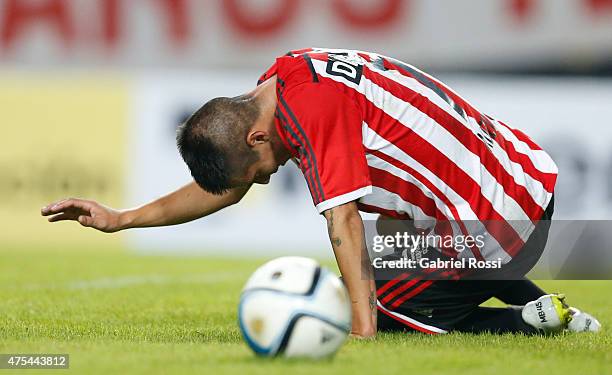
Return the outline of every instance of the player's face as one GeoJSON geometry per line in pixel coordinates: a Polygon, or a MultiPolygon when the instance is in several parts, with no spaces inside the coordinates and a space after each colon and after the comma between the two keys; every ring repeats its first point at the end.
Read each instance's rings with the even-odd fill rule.
{"type": "Polygon", "coordinates": [[[261,184],[268,184],[272,174],[276,173],[281,165],[284,165],[290,157],[290,153],[283,146],[274,129],[274,122],[271,120],[264,129],[252,130],[247,136],[246,142],[251,148],[252,152],[257,153],[257,161],[252,164],[241,179],[240,185],[261,184]]]}
{"type": "Polygon", "coordinates": [[[253,184],[268,184],[272,174],[276,173],[279,167],[285,163],[279,163],[276,158],[269,143],[266,143],[258,146],[254,151],[258,153],[258,160],[248,168],[244,176],[235,180],[232,185],[236,187],[241,186],[247,186],[253,184]]]}
{"type": "Polygon", "coordinates": [[[276,173],[279,167],[279,163],[277,162],[269,142],[265,143],[267,144],[262,144],[257,151],[259,154],[259,160],[251,167],[252,171],[248,171],[253,174],[251,181],[256,184],[268,184],[270,180],[272,174],[276,173]]]}

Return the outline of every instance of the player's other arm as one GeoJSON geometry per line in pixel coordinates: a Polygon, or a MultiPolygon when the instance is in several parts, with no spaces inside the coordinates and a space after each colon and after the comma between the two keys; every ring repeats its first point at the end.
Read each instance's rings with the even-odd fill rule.
{"type": "Polygon", "coordinates": [[[376,335],[376,289],[372,267],[369,261],[365,239],[364,227],[355,202],[350,202],[327,210],[322,213],[327,220],[328,233],[330,238],[338,265],[350,295],[353,317],[352,334],[359,337],[371,337],[376,335]]]}
{"type": "Polygon", "coordinates": [[[187,222],[206,216],[226,207],[239,202],[251,186],[231,189],[225,193],[220,195],[209,193],[200,188],[197,183],[193,182],[169,194],[137,208],[125,210],[116,210],[100,204],[94,201],[74,198],[66,199],[50,204],[41,210],[42,216],[49,216],[49,221],[54,222],[66,220],[78,221],[82,226],[91,227],[109,233],[131,228],[175,225],[187,222]]]}

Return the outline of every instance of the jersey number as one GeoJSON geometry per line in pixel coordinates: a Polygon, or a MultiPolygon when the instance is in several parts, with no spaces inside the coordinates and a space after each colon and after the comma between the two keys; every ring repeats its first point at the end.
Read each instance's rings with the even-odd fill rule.
{"type": "Polygon", "coordinates": [[[327,73],[333,76],[339,76],[344,78],[358,85],[360,82],[363,72],[363,65],[357,64],[353,64],[345,61],[341,61],[334,58],[333,55],[329,55],[328,64],[327,62],[326,71],[327,73]]]}

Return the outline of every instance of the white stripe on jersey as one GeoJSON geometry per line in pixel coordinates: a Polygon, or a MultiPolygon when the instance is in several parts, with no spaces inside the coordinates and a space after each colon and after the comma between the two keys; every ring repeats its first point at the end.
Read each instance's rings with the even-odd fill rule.
{"type": "Polygon", "coordinates": [[[536,169],[544,173],[551,173],[555,174],[558,173],[558,168],[550,156],[544,150],[533,150],[524,142],[518,139],[514,133],[507,127],[497,121],[495,121],[498,126],[496,127],[508,141],[512,143],[516,151],[529,157],[529,158],[533,163],[536,169]]]}
{"type": "MultiPolygon", "coordinates": [[[[450,105],[432,90],[415,79],[404,75],[394,70],[383,71],[374,66],[372,63],[366,62],[366,65],[372,70],[426,97],[433,103],[442,109],[448,114],[468,127],[474,134],[478,134],[479,125],[477,120],[465,113],[471,121],[466,122],[450,105]]],[[[519,139],[505,126],[497,121],[493,120],[498,125],[496,129],[500,130],[503,136],[514,145],[516,151],[528,157],[533,163],[539,171],[546,173],[558,173],[557,167],[551,157],[545,152],[541,150],[534,150],[528,145],[519,139]]],[[[457,96],[460,97],[454,90],[427,73],[409,64],[404,63],[433,81],[438,83],[457,96]]],[[[507,169],[505,163],[507,156],[503,149],[502,150],[497,143],[495,145],[498,152],[501,151],[502,155],[495,154],[496,157],[504,167],[511,175],[515,176],[512,171],[507,169]]],[[[389,57],[378,54],[366,53],[374,58],[379,57],[389,59],[389,57]]],[[[475,108],[466,98],[461,99],[473,108],[475,108]]],[[[520,164],[516,164],[520,169],[520,173],[524,173],[520,164]]],[[[546,208],[545,204],[541,207],[546,208]]],[[[546,203],[550,200],[547,198],[546,203]]]]}
{"type": "MultiPolygon", "coordinates": [[[[423,139],[448,157],[451,161],[462,160],[462,163],[453,163],[472,178],[474,182],[480,186],[481,195],[491,203],[494,210],[506,219],[523,241],[527,240],[534,227],[530,217],[512,197],[505,193],[504,188],[481,163],[480,158],[469,150],[442,126],[410,104],[398,98],[367,78],[363,76],[359,85],[352,84],[352,88],[365,95],[366,99],[403,125],[416,133],[423,139]]],[[[321,61],[313,61],[317,73],[325,77],[333,79],[338,82],[350,85],[347,81],[337,76],[329,74],[325,71],[326,63],[321,61]]],[[[445,189],[440,189],[445,193],[445,189]]]]}
{"type": "Polygon", "coordinates": [[[329,209],[338,206],[358,199],[366,195],[371,194],[372,190],[372,186],[366,186],[350,192],[349,192],[321,202],[316,205],[316,208],[320,214],[329,209]]]}
{"type": "MultiPolygon", "coordinates": [[[[445,196],[455,208],[459,215],[458,221],[467,221],[468,233],[475,236],[480,234],[485,235],[484,247],[479,250],[485,259],[497,260],[499,258],[505,263],[511,259],[496,239],[488,233],[486,229],[467,201],[466,201],[437,176],[396,146],[389,142],[367,126],[361,131],[367,135],[364,138],[364,146],[369,149],[378,150],[388,156],[414,169],[441,191],[446,194],[445,196]]],[[[360,202],[364,203],[368,196],[361,198],[360,202]]],[[[392,173],[392,168],[384,169],[392,173]]],[[[373,189],[376,187],[373,180],[373,189]]]]}
{"type": "MultiPolygon", "coordinates": [[[[394,70],[381,70],[366,60],[362,59],[365,65],[370,69],[385,77],[394,81],[425,97],[448,114],[469,128],[474,134],[478,134],[478,120],[466,114],[471,121],[467,121],[456,112],[449,103],[444,100],[432,90],[415,79],[404,75],[394,70]]],[[[549,155],[541,150],[534,150],[518,138],[504,125],[494,120],[499,126],[495,128],[500,130],[503,136],[514,145],[516,151],[528,157],[539,171],[546,173],[558,173],[557,166],[549,155]]],[[[525,174],[521,165],[510,161],[504,150],[495,142],[494,155],[508,173],[516,179],[519,176],[525,174]],[[512,167],[508,168],[508,162],[513,163],[512,167]]],[[[527,185],[523,184],[521,180],[515,180],[517,184],[526,187],[536,202],[545,209],[550,199],[550,194],[543,200],[537,198],[541,198],[537,192],[540,182],[531,178],[530,176],[526,176],[527,185]],[[533,183],[535,187],[531,188],[533,183]]],[[[353,51],[344,49],[312,48],[315,52],[338,53],[361,53],[369,56],[373,59],[380,57],[391,61],[395,60],[384,55],[363,51],[353,51]]],[[[433,81],[443,85],[447,90],[460,97],[454,90],[427,73],[409,64],[402,62],[433,81]]],[[[474,107],[467,99],[462,98],[463,101],[474,107]]]]}
{"type": "MultiPolygon", "coordinates": [[[[365,63],[369,68],[379,74],[425,97],[438,107],[442,109],[449,115],[462,124],[474,134],[478,134],[481,130],[477,120],[466,114],[467,120],[460,116],[452,107],[449,103],[444,100],[430,88],[422,84],[412,77],[405,76],[394,70],[383,71],[378,69],[371,63],[365,63]]],[[[506,171],[513,179],[516,184],[525,188],[536,203],[544,210],[550,200],[550,193],[546,192],[541,182],[532,178],[532,177],[525,173],[521,165],[512,161],[500,145],[495,142],[490,150],[495,158],[506,171]]],[[[547,160],[553,162],[545,152],[546,158],[541,160],[541,155],[528,148],[526,149],[521,145],[520,152],[516,145],[517,151],[522,153],[533,161],[534,165],[546,164],[547,160]]],[[[416,68],[411,66],[415,70],[425,75],[429,78],[437,82],[434,78],[421,71],[416,68]]],[[[472,152],[466,149],[460,152],[472,152]]]]}
{"type": "Polygon", "coordinates": [[[408,214],[414,220],[424,224],[425,228],[432,228],[437,221],[437,219],[429,216],[424,213],[421,208],[410,203],[402,199],[402,197],[381,187],[373,186],[372,189],[372,193],[365,196],[359,199],[359,203],[361,203],[389,210],[408,214]]]}
{"type": "MultiPolygon", "coordinates": [[[[434,218],[424,213],[421,208],[406,201],[400,196],[381,187],[373,186],[372,193],[359,199],[359,202],[365,204],[387,210],[394,211],[401,213],[407,213],[415,223],[416,226],[422,229],[428,230],[428,234],[434,232],[435,226],[439,219],[434,218]]],[[[448,223],[450,224],[453,236],[464,235],[456,220],[449,219],[448,223]]],[[[470,249],[464,250],[469,252],[470,256],[474,257],[470,249]]]]}
{"type": "MultiPolygon", "coordinates": [[[[401,169],[371,154],[367,154],[366,157],[369,168],[370,167],[385,171],[403,180],[411,183],[418,187],[422,191],[424,195],[432,199],[439,211],[440,211],[450,220],[460,220],[460,218],[455,217],[450,208],[436,195],[432,192],[420,181],[413,176],[401,169]]],[[[419,220],[412,212],[404,211],[408,214],[415,220],[419,220]]],[[[432,218],[424,214],[428,218],[432,218]]],[[[401,210],[397,210],[396,211],[401,212],[401,210]]],[[[405,202],[407,204],[411,203],[405,202]]]]}
{"type": "Polygon", "coordinates": [[[478,220],[478,216],[473,212],[471,207],[468,202],[451,189],[446,183],[402,150],[379,135],[373,130],[366,126],[368,143],[364,143],[364,146],[369,149],[377,150],[406,165],[412,168],[422,175],[431,183],[442,192],[448,192],[446,196],[449,201],[456,209],[459,215],[458,220],[478,220]]]}

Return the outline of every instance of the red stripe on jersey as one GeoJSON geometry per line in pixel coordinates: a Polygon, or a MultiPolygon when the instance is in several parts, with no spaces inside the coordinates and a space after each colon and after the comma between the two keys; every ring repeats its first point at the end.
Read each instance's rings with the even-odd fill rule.
{"type": "MultiPolygon", "coordinates": [[[[505,223],[505,219],[494,209],[490,201],[482,196],[481,187],[449,158],[409,128],[405,126],[392,126],[398,122],[372,103],[361,93],[349,88],[350,91],[354,93],[353,97],[371,114],[379,120],[371,124],[376,132],[381,135],[391,132],[397,138],[397,142],[388,142],[403,150],[419,149],[424,152],[416,152],[404,151],[437,176],[448,185],[467,202],[477,216],[483,223],[488,232],[494,237],[504,250],[513,256],[524,244],[522,240],[510,225],[506,225],[506,230],[500,231],[498,226],[491,226],[492,219],[505,223]],[[479,193],[480,199],[472,195],[475,191],[479,193]]],[[[374,150],[366,150],[378,157],[393,164],[407,172],[416,178],[447,204],[455,216],[455,220],[459,222],[460,216],[448,198],[437,188],[418,172],[403,163],[392,158],[381,152],[374,150]]],[[[325,77],[320,77],[322,82],[338,85],[335,81],[325,77]]],[[[475,246],[472,250],[476,258],[483,259],[478,250],[475,246]]],[[[464,225],[460,223],[465,235],[469,234],[464,225]]]]}
{"type": "Polygon", "coordinates": [[[422,283],[422,284],[415,288],[411,291],[405,294],[393,302],[391,305],[392,308],[396,308],[409,299],[422,292],[427,288],[433,284],[433,280],[429,280],[422,283]]]}
{"type": "MultiPolygon", "coordinates": [[[[390,156],[377,150],[368,149],[367,152],[404,171],[409,174],[420,182],[425,186],[443,202],[449,209],[453,215],[455,220],[460,221],[460,216],[454,205],[437,187],[421,174],[413,168],[390,156]]],[[[445,214],[444,218],[453,219],[447,217],[445,214]]]]}
{"type": "MultiPolygon", "coordinates": [[[[517,152],[513,144],[509,141],[500,133],[496,131],[496,136],[494,140],[501,148],[505,150],[510,160],[522,166],[525,173],[534,179],[542,182],[548,192],[552,192],[557,175],[543,172],[534,167],[533,161],[527,155],[517,152]]],[[[491,121],[488,116],[482,114],[466,101],[451,90],[445,85],[431,76],[427,75],[426,77],[463,109],[469,117],[471,117],[478,122],[485,116],[486,121],[491,121]]],[[[396,65],[391,63],[393,68],[405,76],[413,78],[417,80],[419,79],[409,72],[396,65]]],[[[533,150],[542,150],[533,141],[529,140],[526,144],[533,150]]],[[[530,217],[537,221],[542,214],[542,212],[535,217],[530,217]]],[[[467,146],[462,139],[453,134],[459,140],[467,146]]],[[[447,123],[437,121],[443,126],[447,123]]],[[[475,154],[481,156],[478,152],[471,151],[475,154]]],[[[514,129],[509,129],[515,134],[514,129]]],[[[529,139],[525,135],[523,139],[529,139]]],[[[499,183],[506,187],[501,181],[499,183]]],[[[493,171],[487,168],[494,175],[493,171]]],[[[463,129],[466,127],[461,124],[463,129]]]]}
{"type": "Polygon", "coordinates": [[[372,62],[372,57],[369,53],[361,52],[357,52],[358,55],[365,60],[369,62],[372,62]]]}
{"type": "Polygon", "coordinates": [[[403,284],[403,285],[392,291],[380,301],[383,305],[390,301],[398,295],[416,284],[422,279],[421,277],[417,277],[403,284]]]}
{"type": "Polygon", "coordinates": [[[517,138],[518,139],[528,145],[530,149],[535,150],[542,150],[540,146],[535,143],[531,138],[521,131],[520,130],[511,128],[503,122],[498,120],[494,120],[512,132],[517,138]]]}
{"type": "MultiPolygon", "coordinates": [[[[468,102],[444,84],[435,78],[423,72],[418,72],[425,76],[447,95],[466,112],[466,114],[476,120],[477,122],[484,116],[490,119],[489,117],[483,114],[475,108],[468,102]]],[[[410,77],[419,80],[410,72],[405,70],[399,65],[385,59],[385,63],[390,65],[404,76],[410,77]]],[[[540,147],[531,142],[530,146],[535,146],[534,150],[540,150],[540,147]]],[[[500,133],[497,135],[505,142],[507,142],[500,133]]],[[[497,142],[500,138],[495,137],[497,142]]]]}
{"type": "MultiPolygon", "coordinates": [[[[510,197],[515,200],[529,218],[537,221],[543,213],[542,207],[536,203],[526,187],[516,184],[513,176],[508,173],[496,158],[492,157],[487,147],[470,129],[420,94],[402,85],[371,70],[366,66],[363,70],[363,74],[374,83],[401,99],[411,104],[417,109],[437,122],[453,135],[456,139],[475,155],[479,156],[480,162],[503,188],[505,193],[510,197]]],[[[369,105],[372,110],[365,110],[368,114],[376,113],[372,117],[377,118],[371,123],[378,124],[381,117],[376,111],[382,111],[368,101],[361,93],[347,86],[340,84],[346,90],[361,97],[362,109],[369,105]]],[[[481,186],[463,171],[457,177],[444,173],[434,172],[444,181],[457,183],[457,180],[462,181],[465,176],[470,179],[473,191],[481,191],[481,186]]],[[[474,211],[480,219],[493,219],[488,212],[475,208],[474,211]]],[[[427,147],[436,149],[415,133],[421,144],[427,143],[427,147]]],[[[316,54],[317,59],[326,61],[328,55],[322,54],[316,54]]],[[[394,124],[398,122],[394,119],[387,119],[387,123],[394,124]]],[[[339,84],[329,78],[325,80],[337,86],[339,84]]],[[[474,208],[474,199],[468,203],[474,208]]],[[[452,163],[449,157],[443,156],[447,160],[452,163]]],[[[473,195],[468,191],[468,196],[473,195]]],[[[481,198],[488,201],[486,197],[481,198]]],[[[420,163],[426,166],[426,163],[420,163]]],[[[466,195],[462,195],[465,199],[466,195]]]]}
{"type": "MultiPolygon", "coordinates": [[[[534,200],[525,187],[517,184],[512,176],[507,172],[496,158],[491,156],[488,148],[471,130],[428,99],[420,94],[406,87],[371,70],[366,67],[363,74],[373,82],[387,90],[400,99],[409,103],[425,115],[432,119],[450,133],[465,147],[479,158],[481,163],[504,189],[505,193],[516,201],[527,215],[533,220],[538,220],[542,215],[544,211],[534,200]],[[407,90],[410,94],[406,95],[407,90]]],[[[523,165],[525,158],[533,168],[531,160],[525,155],[521,154],[524,158],[518,157],[522,160],[519,164],[523,165]]],[[[459,168],[467,179],[473,180],[459,168]]],[[[444,155],[447,160],[453,164],[455,163],[444,155]]],[[[476,214],[481,211],[475,210],[476,214]]],[[[440,178],[441,174],[436,173],[440,178]]],[[[451,179],[442,179],[446,181],[451,179]]]]}
{"type": "MultiPolygon", "coordinates": [[[[517,246],[522,247],[523,241],[509,224],[505,220],[503,216],[497,212],[489,200],[482,196],[481,187],[468,175],[443,153],[420,137],[410,137],[414,132],[406,127],[399,128],[394,126],[395,134],[399,139],[393,144],[400,149],[407,150],[411,147],[422,148],[427,152],[419,153],[411,153],[413,158],[440,178],[467,202],[490,234],[494,237],[504,250],[513,256],[517,246]],[[475,191],[480,197],[474,196],[475,191]]],[[[478,258],[478,250],[473,247],[474,255],[478,258]]],[[[379,133],[385,133],[374,126],[373,129],[379,133]]],[[[385,122],[381,121],[377,126],[384,126],[385,122]]],[[[466,236],[469,232],[463,228],[466,236]]],[[[421,180],[422,176],[417,178],[421,180]]],[[[411,171],[407,173],[415,173],[411,171]]]]}
{"type": "Polygon", "coordinates": [[[411,182],[403,180],[387,171],[371,167],[369,169],[371,179],[373,182],[373,186],[379,187],[399,195],[401,199],[411,204],[420,208],[427,216],[438,219],[445,219],[447,218],[437,207],[434,200],[424,194],[422,190],[411,182]]]}
{"type": "Polygon", "coordinates": [[[410,275],[407,273],[403,273],[397,277],[391,280],[390,280],[380,288],[377,291],[377,296],[380,296],[386,291],[394,285],[401,281],[402,280],[408,277],[410,275]]]}
{"type": "MultiPolygon", "coordinates": [[[[463,170],[447,156],[424,138],[405,125],[399,126],[397,121],[368,100],[365,96],[351,87],[320,75],[321,82],[328,83],[351,95],[360,105],[371,128],[378,134],[413,158],[435,175],[466,202],[487,230],[508,254],[513,255],[523,246],[523,242],[513,228],[506,223],[503,216],[483,194],[483,187],[463,170]],[[498,221],[497,225],[492,225],[490,220],[498,221]]],[[[480,162],[500,185],[495,187],[498,192],[514,199],[529,218],[538,221],[543,210],[535,201],[525,187],[516,184],[514,177],[507,172],[498,160],[490,155],[487,147],[474,133],[461,122],[438,107],[427,98],[392,80],[366,68],[363,69],[363,74],[373,82],[379,81],[379,86],[410,103],[425,116],[429,116],[434,121],[445,129],[475,155],[480,156],[480,162]],[[405,99],[399,96],[410,97],[405,99]]],[[[417,179],[443,200],[449,201],[439,189],[431,189],[421,174],[417,179]]],[[[327,62],[327,54],[314,53],[310,57],[327,62]]],[[[456,220],[462,217],[453,212],[456,220]]],[[[505,153],[511,153],[514,148],[505,153]]],[[[504,213],[504,209],[498,208],[504,213]]],[[[405,166],[400,168],[406,170],[405,166]]]]}
{"type": "MultiPolygon", "coordinates": [[[[440,191],[437,187],[421,174],[417,171],[409,166],[377,150],[367,150],[367,152],[401,169],[418,180],[443,202],[450,210],[461,229],[464,235],[470,234],[465,225],[460,219],[460,216],[455,206],[442,191],[440,191]]],[[[484,259],[480,253],[479,249],[475,246],[471,250],[476,258],[480,260],[484,259]]],[[[449,218],[445,215],[446,218],[452,220],[453,218],[449,218]]]]}
{"type": "MultiPolygon", "coordinates": [[[[543,172],[537,169],[530,157],[526,155],[517,151],[513,143],[507,141],[505,144],[506,151],[509,155],[512,154],[516,155],[514,162],[516,162],[521,165],[524,172],[532,178],[536,180],[541,182],[545,190],[551,194],[554,190],[554,186],[556,181],[557,175],[554,173],[549,173],[543,172]]],[[[536,221],[540,218],[535,218],[536,221]]]]}
{"type": "MultiPolygon", "coordinates": [[[[370,166],[369,170],[371,179],[376,187],[382,188],[388,191],[398,194],[402,200],[415,206],[422,210],[425,215],[436,219],[435,232],[439,235],[452,235],[453,231],[445,214],[439,210],[434,200],[424,194],[420,188],[411,182],[406,181],[396,176],[385,170],[375,168],[370,166]]],[[[455,250],[450,248],[441,248],[437,250],[450,257],[456,257],[457,254],[455,250]]]]}
{"type": "MultiPolygon", "coordinates": [[[[396,137],[403,141],[404,147],[397,146],[413,157],[428,154],[427,160],[417,160],[424,166],[434,173],[467,201],[481,220],[492,219],[504,219],[499,213],[495,211],[492,205],[482,194],[480,185],[462,170],[449,158],[413,131],[405,126],[398,127],[393,125],[399,122],[372,103],[361,93],[356,90],[325,77],[320,77],[322,81],[328,82],[336,86],[343,86],[360,102],[362,108],[367,108],[366,112],[379,120],[368,125],[375,125],[378,134],[385,136],[380,131],[386,127],[396,136],[399,131],[403,131],[404,137],[396,137]],[[472,195],[474,191],[478,191],[482,198],[478,200],[483,204],[477,207],[476,199],[472,195]],[[406,151],[416,147],[422,150],[429,149],[432,153],[427,152],[413,153],[406,151]]],[[[400,99],[407,102],[451,132],[463,145],[477,155],[481,152],[485,155],[479,159],[484,165],[489,164],[488,169],[497,180],[498,171],[502,173],[511,186],[517,186],[512,178],[497,161],[493,167],[489,151],[483,143],[472,132],[443,110],[423,96],[398,83],[371,70],[365,66],[363,70],[364,76],[400,99]],[[464,135],[456,135],[459,130],[468,133],[464,135]],[[478,150],[478,146],[486,148],[478,150]]],[[[517,201],[530,218],[539,219],[544,211],[534,200],[524,187],[516,188],[513,195],[517,196],[516,189],[520,189],[523,193],[517,201]]],[[[323,61],[327,59],[327,54],[313,54],[312,57],[323,61]]],[[[499,183],[507,189],[507,184],[499,183]]]]}

